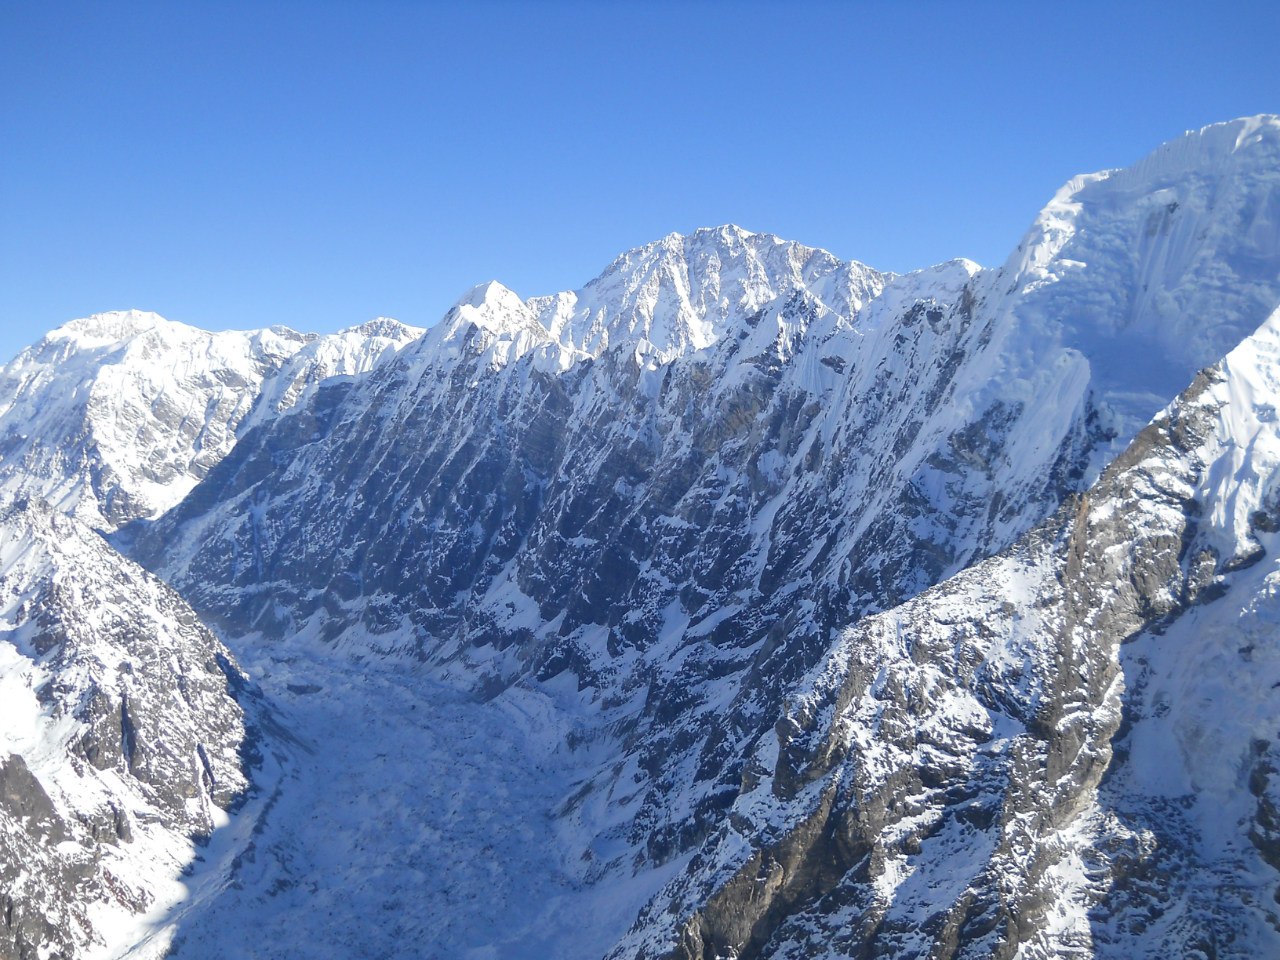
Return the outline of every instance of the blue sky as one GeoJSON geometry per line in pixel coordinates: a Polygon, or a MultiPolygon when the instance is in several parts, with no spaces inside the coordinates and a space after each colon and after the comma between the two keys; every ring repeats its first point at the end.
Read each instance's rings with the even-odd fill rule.
{"type": "Polygon", "coordinates": [[[1042,204],[1074,173],[1128,164],[1185,129],[1246,114],[1280,111],[1280,4],[966,3],[475,2],[33,3],[0,0],[0,356],[6,357],[63,321],[100,310],[137,307],[212,329],[284,324],[322,332],[383,315],[429,325],[471,284],[496,277],[526,296],[582,285],[621,251],[673,231],[728,222],[801,240],[885,269],[906,270],[956,256],[1002,263],[1042,204]]]}

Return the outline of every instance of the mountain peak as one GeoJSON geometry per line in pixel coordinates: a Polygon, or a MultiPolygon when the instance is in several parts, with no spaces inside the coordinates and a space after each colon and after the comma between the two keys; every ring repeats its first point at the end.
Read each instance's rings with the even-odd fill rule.
{"type": "Polygon", "coordinates": [[[98,529],[111,529],[136,518],[153,516],[176,503],[233,447],[238,428],[262,387],[311,339],[281,326],[263,330],[209,332],[141,310],[103,312],[65,324],[0,368],[0,491],[40,497],[98,529]],[[48,446],[57,446],[60,455],[35,470],[29,465],[48,446]]]}
{"type": "Polygon", "coordinates": [[[516,311],[524,308],[524,301],[512,290],[496,280],[490,280],[475,285],[456,301],[454,307],[458,309],[469,307],[492,310],[497,309],[516,311]]]}
{"type": "Polygon", "coordinates": [[[843,261],[826,251],[768,234],[750,232],[734,224],[699,228],[688,234],[673,233],[617,256],[605,271],[579,290],[529,300],[528,305],[542,325],[564,345],[593,355],[620,343],[646,344],[662,361],[714,344],[732,324],[749,316],[774,299],[800,289],[808,290],[828,307],[845,316],[851,315],[881,290],[886,275],[858,263],[843,261]]]}
{"type": "MultiPolygon", "coordinates": [[[[733,239],[742,240],[756,235],[755,233],[733,223],[728,223],[716,226],[699,227],[693,231],[693,236],[697,237],[704,236],[714,236],[721,239],[733,239]]],[[[780,238],[769,234],[763,234],[779,243],[786,242],[780,238]]]]}
{"type": "Polygon", "coordinates": [[[154,312],[131,309],[96,313],[84,318],[72,320],[50,332],[48,339],[74,339],[85,345],[104,345],[125,340],[142,333],[157,329],[172,328],[187,329],[185,325],[168,320],[154,312]]]}
{"type": "Polygon", "coordinates": [[[486,346],[496,341],[519,342],[521,354],[532,345],[548,340],[548,332],[526,303],[512,290],[496,280],[491,280],[476,285],[466,292],[447,313],[443,321],[432,328],[419,342],[419,349],[429,354],[446,344],[467,336],[470,331],[477,330],[483,334],[482,341],[486,346]]]}
{"type": "Polygon", "coordinates": [[[422,334],[423,329],[406,324],[396,319],[388,317],[377,317],[343,331],[339,334],[351,333],[364,338],[382,338],[400,342],[406,342],[416,338],[422,334]]]}
{"type": "Polygon", "coordinates": [[[685,235],[675,230],[654,243],[644,246],[665,245],[681,247],[711,243],[728,244],[741,244],[758,235],[776,244],[787,243],[783,239],[771,234],[756,234],[732,223],[715,226],[698,227],[685,235]]]}

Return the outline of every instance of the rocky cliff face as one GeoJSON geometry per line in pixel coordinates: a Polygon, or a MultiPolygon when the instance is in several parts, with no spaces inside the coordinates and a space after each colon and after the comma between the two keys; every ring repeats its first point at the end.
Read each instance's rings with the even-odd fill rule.
{"type": "MultiPolygon", "coordinates": [[[[1280,121],[1261,118],[1210,127],[1165,146],[1135,168],[1076,179],[1061,190],[1002,269],[956,261],[898,277],[770,236],[725,227],[667,238],[624,255],[579,291],[526,300],[496,282],[477,286],[425,335],[371,328],[324,349],[308,340],[263,376],[203,480],[161,517],[139,509],[111,541],[174,585],[253,671],[261,690],[250,709],[268,755],[253,802],[225,835],[238,854],[205,869],[210,893],[165,926],[183,957],[234,954],[245,918],[272,932],[262,956],[390,955],[409,937],[432,956],[695,957],[1251,956],[1272,954],[1280,800],[1274,780],[1271,628],[1276,310],[1280,296],[1280,121]],[[1249,691],[1241,716],[1216,708],[1227,689],[1249,691]],[[368,809],[395,829],[374,830],[352,811],[368,809]],[[530,898],[509,877],[538,878],[530,898]]],[[[51,477],[43,454],[13,471],[51,477]]]]}
{"type": "Polygon", "coordinates": [[[774,733],[758,740],[742,790],[715,836],[702,846],[695,867],[656,898],[615,956],[939,956],[1064,957],[1270,956],[1280,950],[1274,839],[1274,686],[1280,679],[1273,632],[1279,434],[1269,408],[1280,359],[1280,314],[1225,359],[1205,372],[1087,490],[1009,549],[900,606],[841,633],[829,652],[796,687],[774,733]]]}
{"type": "Polygon", "coordinates": [[[193,856],[192,843],[206,840],[246,790],[249,749],[242,712],[232,693],[243,678],[230,655],[172,590],[114,552],[95,533],[40,503],[7,503],[0,513],[0,702],[4,720],[0,744],[0,955],[24,958],[111,956],[147,932],[147,918],[160,915],[184,893],[178,877],[193,856]]]}

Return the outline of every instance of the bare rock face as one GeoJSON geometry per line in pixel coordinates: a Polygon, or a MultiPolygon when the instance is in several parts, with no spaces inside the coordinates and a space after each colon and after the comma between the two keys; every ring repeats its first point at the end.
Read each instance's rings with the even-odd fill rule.
{"type": "MultiPolygon", "coordinates": [[[[20,755],[9,755],[0,762],[0,817],[7,828],[0,833],[0,885],[3,889],[3,923],[0,927],[0,945],[8,956],[33,960],[52,944],[66,944],[68,931],[76,920],[72,902],[31,902],[22,889],[28,879],[29,864],[38,863],[47,856],[45,852],[68,839],[67,827],[40,783],[31,772],[20,755]]],[[[89,872],[82,862],[64,871],[64,879],[71,882],[71,890],[89,872]]],[[[68,953],[58,952],[51,956],[68,957],[68,953]]]]}
{"type": "Polygon", "coordinates": [[[246,790],[249,749],[242,710],[232,695],[242,676],[229,655],[174,592],[114,552],[92,531],[40,503],[8,503],[0,514],[0,611],[5,631],[0,652],[0,693],[5,719],[0,744],[0,955],[18,957],[79,957],[119,948],[132,916],[165,906],[182,890],[174,881],[193,855],[192,844],[205,841],[246,790]]]}

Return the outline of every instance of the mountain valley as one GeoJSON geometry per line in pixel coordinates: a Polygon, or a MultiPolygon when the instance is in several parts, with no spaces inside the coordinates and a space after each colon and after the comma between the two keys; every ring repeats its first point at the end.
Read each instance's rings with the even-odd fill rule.
{"type": "Polygon", "coordinates": [[[1001,268],[958,259],[900,276],[735,225],[671,235],[622,255],[579,290],[526,299],[495,281],[476,286],[426,331],[385,318],[319,337],[285,328],[213,334],[134,310],[66,323],[0,369],[0,710],[0,955],[45,960],[388,957],[727,960],[825,958],[1280,957],[1280,420],[1280,118],[1262,116],[1214,125],[1163,145],[1134,167],[1074,178],[1055,195],[1001,268]]]}

